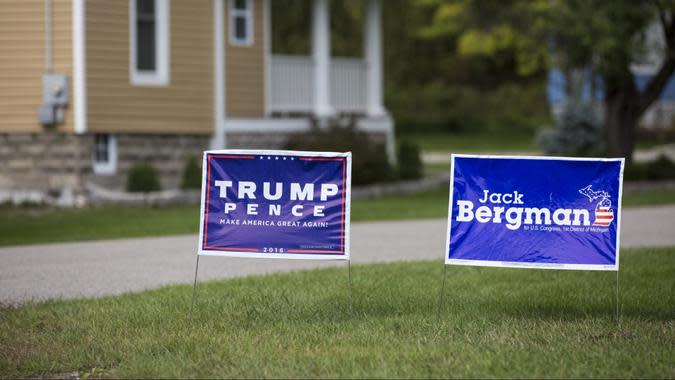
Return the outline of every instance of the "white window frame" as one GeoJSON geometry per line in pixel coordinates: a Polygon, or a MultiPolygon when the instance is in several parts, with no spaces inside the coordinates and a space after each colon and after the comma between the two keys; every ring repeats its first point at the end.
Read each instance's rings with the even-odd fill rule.
{"type": "Polygon", "coordinates": [[[155,61],[156,65],[155,70],[138,70],[136,64],[137,58],[136,54],[137,50],[137,33],[136,0],[129,0],[129,8],[130,64],[130,84],[138,86],[167,86],[170,82],[170,18],[170,7],[169,0],[155,0],[155,61]]]}
{"type": "Polygon", "coordinates": [[[97,154],[98,144],[94,136],[94,142],[92,158],[92,162],[93,172],[98,175],[112,175],[116,174],[117,168],[118,157],[117,156],[117,144],[116,137],[111,134],[102,134],[108,136],[107,143],[108,161],[97,161],[97,154]]]}
{"type": "Polygon", "coordinates": [[[246,3],[246,9],[239,9],[235,8],[236,0],[229,0],[228,4],[228,25],[229,43],[234,46],[243,46],[241,47],[252,46],[254,43],[254,11],[253,7],[254,5],[253,0],[244,0],[246,3]],[[235,19],[243,16],[246,21],[246,36],[243,40],[236,37],[235,30],[236,26],[235,19]]]}

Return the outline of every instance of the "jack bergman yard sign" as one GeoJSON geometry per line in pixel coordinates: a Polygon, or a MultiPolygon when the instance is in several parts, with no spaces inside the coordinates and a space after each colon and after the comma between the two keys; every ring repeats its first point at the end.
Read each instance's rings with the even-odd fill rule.
{"type": "Polygon", "coordinates": [[[622,180],[624,159],[601,159],[452,155],[452,164],[449,213],[445,264],[512,267],[529,267],[555,269],[618,270],[622,180]]]}
{"type": "Polygon", "coordinates": [[[204,152],[201,211],[199,254],[242,257],[349,260],[350,189],[351,185],[351,153],[304,152],[261,150],[221,150],[204,152]]]}

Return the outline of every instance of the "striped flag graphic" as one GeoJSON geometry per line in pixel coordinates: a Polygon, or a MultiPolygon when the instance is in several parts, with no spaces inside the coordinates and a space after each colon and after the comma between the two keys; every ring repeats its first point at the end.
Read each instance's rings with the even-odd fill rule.
{"type": "Polygon", "coordinates": [[[595,211],[595,218],[593,226],[600,226],[607,227],[612,222],[614,218],[614,214],[612,209],[608,207],[597,207],[595,211]]]}

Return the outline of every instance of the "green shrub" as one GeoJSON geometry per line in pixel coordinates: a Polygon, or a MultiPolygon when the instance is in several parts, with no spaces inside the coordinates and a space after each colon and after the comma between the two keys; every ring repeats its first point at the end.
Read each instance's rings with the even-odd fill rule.
{"type": "Polygon", "coordinates": [[[604,142],[602,121],[590,104],[577,102],[569,102],[565,107],[560,117],[555,124],[554,128],[546,129],[542,130],[538,137],[538,143],[542,149],[546,154],[553,155],[586,156],[596,156],[603,155],[604,151],[604,142]]]}
{"type": "Polygon", "coordinates": [[[395,180],[395,173],[388,161],[384,144],[376,143],[365,133],[356,129],[353,118],[347,126],[342,126],[335,122],[324,128],[320,128],[314,123],[310,132],[296,135],[290,138],[284,148],[291,150],[352,152],[352,184],[361,185],[395,180]]]}
{"type": "Polygon", "coordinates": [[[191,156],[187,161],[184,170],[181,184],[181,188],[185,190],[192,189],[201,189],[201,169],[196,158],[191,156]]]}
{"type": "Polygon", "coordinates": [[[160,190],[159,175],[157,170],[149,163],[144,163],[140,164],[136,164],[132,166],[129,172],[127,182],[127,191],[132,192],[147,192],[160,190]]]}
{"type": "Polygon", "coordinates": [[[624,179],[632,181],[661,180],[675,179],[675,163],[666,156],[661,154],[656,160],[648,162],[636,163],[634,162],[627,165],[624,172],[624,179]]]}
{"type": "Polygon", "coordinates": [[[386,103],[397,123],[397,133],[423,133],[438,132],[461,133],[507,130],[521,132],[531,132],[550,122],[550,115],[543,83],[529,84],[505,84],[491,90],[481,90],[471,86],[451,85],[439,82],[420,85],[409,84],[404,87],[387,88],[386,103]]]}
{"type": "Polygon", "coordinates": [[[656,160],[649,163],[646,170],[647,174],[647,178],[651,180],[656,180],[675,179],[675,162],[671,161],[668,157],[662,154],[656,160]]]}
{"type": "Polygon", "coordinates": [[[399,146],[398,153],[399,177],[402,179],[420,179],[423,175],[423,167],[420,155],[420,150],[417,145],[406,140],[403,140],[399,146]]]}
{"type": "Polygon", "coordinates": [[[632,162],[634,163],[627,164],[624,170],[624,180],[629,181],[642,181],[647,180],[647,170],[646,172],[647,165],[644,163],[638,163],[632,162]]]}

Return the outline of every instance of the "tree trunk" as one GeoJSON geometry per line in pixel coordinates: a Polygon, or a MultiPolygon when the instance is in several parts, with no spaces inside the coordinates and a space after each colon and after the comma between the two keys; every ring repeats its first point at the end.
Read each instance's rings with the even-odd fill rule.
{"type": "Polygon", "coordinates": [[[628,163],[631,161],[635,142],[635,133],[640,115],[639,106],[640,97],[633,83],[631,77],[629,82],[612,90],[608,91],[605,98],[605,133],[606,151],[610,157],[624,157],[628,163]]]}

